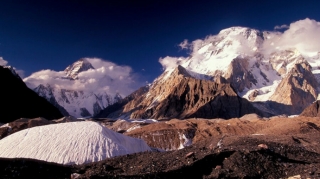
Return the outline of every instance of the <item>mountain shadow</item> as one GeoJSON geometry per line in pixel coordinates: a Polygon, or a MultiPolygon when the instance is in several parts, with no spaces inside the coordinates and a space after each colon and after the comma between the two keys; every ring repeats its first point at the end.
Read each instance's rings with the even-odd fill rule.
{"type": "Polygon", "coordinates": [[[43,117],[50,120],[53,119],[57,119],[63,117],[57,108],[56,108],[45,99],[39,96],[33,91],[27,87],[23,81],[19,78],[13,75],[13,73],[8,69],[0,66],[0,81],[3,85],[0,89],[0,106],[1,110],[0,117],[0,122],[5,123],[13,121],[20,118],[30,118],[43,117]]]}

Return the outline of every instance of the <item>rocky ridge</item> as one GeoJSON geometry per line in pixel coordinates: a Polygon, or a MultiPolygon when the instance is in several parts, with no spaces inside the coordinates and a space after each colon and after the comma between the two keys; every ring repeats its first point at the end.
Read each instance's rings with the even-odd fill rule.
{"type": "Polygon", "coordinates": [[[303,111],[300,115],[300,116],[311,117],[320,117],[320,101],[318,100],[316,101],[309,106],[303,110],[303,111]]]}
{"type": "MultiPolygon", "coordinates": [[[[263,113],[254,107],[245,99],[240,98],[230,84],[220,84],[212,81],[196,79],[191,76],[182,66],[178,66],[165,81],[160,80],[156,80],[144,94],[128,102],[119,110],[112,113],[118,114],[119,118],[128,117],[133,119],[138,118],[147,119],[149,118],[162,120],[164,119],[179,118],[181,119],[194,117],[211,118],[223,118],[227,119],[235,117],[240,117],[246,114],[253,113],[257,113],[263,116],[263,113]]],[[[104,114],[108,114],[107,110],[113,110],[107,107],[104,114]]],[[[110,117],[115,115],[110,112],[108,116],[110,117]]]]}

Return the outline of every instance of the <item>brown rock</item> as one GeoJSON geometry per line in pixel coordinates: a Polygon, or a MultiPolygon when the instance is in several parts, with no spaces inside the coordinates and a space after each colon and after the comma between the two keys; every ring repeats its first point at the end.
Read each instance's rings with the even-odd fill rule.
{"type": "Polygon", "coordinates": [[[278,110],[284,114],[288,114],[292,115],[301,113],[303,109],[310,105],[310,104],[316,100],[318,93],[317,91],[318,83],[315,78],[311,71],[312,67],[306,61],[302,61],[294,66],[290,72],[287,75],[280,83],[276,89],[275,93],[270,97],[271,101],[275,102],[273,108],[278,110]]]}
{"type": "Polygon", "coordinates": [[[188,155],[187,153],[185,157],[188,158],[193,157],[194,156],[194,152],[189,152],[188,155]]]}
{"type": "Polygon", "coordinates": [[[224,76],[225,79],[239,92],[241,92],[246,88],[250,89],[252,85],[257,83],[257,81],[254,77],[252,73],[248,70],[249,63],[248,59],[237,58],[233,60],[229,66],[227,73],[224,76]]]}
{"type": "Polygon", "coordinates": [[[259,144],[258,147],[262,149],[268,149],[268,146],[265,144],[259,144]]]}
{"type": "Polygon", "coordinates": [[[252,101],[259,95],[259,91],[257,90],[255,90],[249,94],[248,98],[251,102],[252,101]]]}
{"type": "Polygon", "coordinates": [[[313,103],[309,106],[303,110],[303,111],[300,115],[300,116],[311,117],[320,117],[320,102],[319,100],[313,103]]]}
{"type": "Polygon", "coordinates": [[[169,76],[167,73],[162,74],[153,84],[149,89],[149,91],[129,101],[121,107],[121,109],[117,111],[110,111],[108,116],[103,117],[111,117],[127,115],[131,118],[142,118],[165,119],[177,118],[181,119],[197,117],[198,118],[221,118],[228,119],[236,117],[240,117],[246,114],[253,113],[258,113],[259,115],[263,115],[260,111],[253,107],[247,100],[240,98],[230,84],[220,84],[212,81],[196,79],[190,76],[186,70],[182,66],[178,66],[169,76]]]}

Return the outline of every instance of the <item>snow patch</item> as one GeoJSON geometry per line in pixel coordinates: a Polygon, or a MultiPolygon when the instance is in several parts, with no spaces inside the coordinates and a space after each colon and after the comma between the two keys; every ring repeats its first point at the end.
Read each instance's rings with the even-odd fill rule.
{"type": "Polygon", "coordinates": [[[130,122],[135,123],[149,123],[147,124],[156,123],[160,122],[154,119],[135,119],[130,122]]]}
{"type": "Polygon", "coordinates": [[[192,139],[188,139],[185,134],[179,134],[180,143],[180,147],[179,145],[178,149],[182,149],[188,146],[192,145],[192,139]]]}
{"type": "Polygon", "coordinates": [[[141,126],[137,125],[136,126],[130,127],[130,128],[125,131],[128,132],[129,132],[139,128],[141,128],[141,126]]]}
{"type": "Polygon", "coordinates": [[[8,124],[10,123],[7,123],[2,125],[1,124],[0,128],[4,128],[8,127],[9,128],[13,128],[8,124]]]}

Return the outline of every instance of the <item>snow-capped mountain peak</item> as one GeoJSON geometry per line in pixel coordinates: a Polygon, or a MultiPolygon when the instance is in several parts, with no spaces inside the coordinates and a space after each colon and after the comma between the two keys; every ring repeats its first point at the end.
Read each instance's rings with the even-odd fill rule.
{"type": "MultiPolygon", "coordinates": [[[[308,100],[298,107],[294,106],[289,111],[295,114],[305,107],[317,97],[320,80],[319,60],[320,56],[319,49],[313,48],[302,48],[302,43],[294,44],[294,42],[287,43],[290,39],[286,36],[292,32],[282,34],[281,32],[261,31],[254,29],[243,27],[232,27],[220,31],[217,35],[210,35],[203,39],[196,40],[188,44],[188,47],[192,47],[191,52],[189,57],[166,57],[159,60],[166,71],[154,82],[162,81],[163,83],[172,76],[175,68],[180,65],[185,68],[192,77],[200,79],[204,79],[218,81],[224,81],[231,84],[236,90],[239,96],[246,98],[250,101],[258,103],[259,102],[273,101],[269,103],[289,104],[300,98],[288,92],[285,93],[292,96],[287,97],[287,101],[281,101],[279,96],[275,95],[283,89],[290,91],[294,90],[298,91],[303,90],[306,94],[310,94],[308,100]],[[305,87],[299,83],[292,82],[295,80],[302,81],[302,78],[296,78],[296,76],[308,76],[309,78],[304,81],[305,87]],[[310,65],[310,67],[301,67],[310,65]],[[296,70],[300,68],[304,70],[296,70]]],[[[308,41],[303,45],[308,47],[308,41]]]]}
{"type": "Polygon", "coordinates": [[[76,79],[78,78],[78,74],[84,71],[86,71],[90,69],[94,69],[94,68],[90,62],[85,58],[83,58],[75,62],[71,65],[67,67],[64,71],[66,74],[66,76],[72,79],[76,79]]]}

